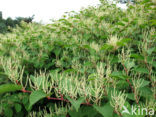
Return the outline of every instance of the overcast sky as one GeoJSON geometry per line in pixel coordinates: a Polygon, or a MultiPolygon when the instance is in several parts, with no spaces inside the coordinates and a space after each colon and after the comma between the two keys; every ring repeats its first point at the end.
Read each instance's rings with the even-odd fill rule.
{"type": "MultiPolygon", "coordinates": [[[[90,5],[93,6],[95,6],[99,4],[100,3],[99,0],[0,0],[0,12],[1,10],[3,14],[3,18],[7,18],[8,17],[14,18],[19,16],[24,17],[28,17],[34,15],[35,15],[34,21],[40,22],[41,20],[43,24],[44,23],[50,23],[50,19],[57,19],[61,18],[61,17],[64,13],[65,12],[74,11],[78,12],[80,9],[84,7],[85,8],[90,5]]],[[[117,5],[121,7],[123,8],[126,8],[126,5],[120,4],[117,5]]]]}
{"type": "Polygon", "coordinates": [[[14,18],[19,16],[24,17],[28,17],[33,15],[33,14],[35,15],[35,19],[33,20],[38,21],[49,22],[50,20],[48,19],[57,19],[61,17],[64,13],[64,12],[73,11],[71,10],[78,11],[83,7],[87,7],[89,5],[95,5],[99,4],[99,0],[0,0],[0,12],[1,10],[3,14],[3,18],[5,18],[9,17],[14,18]]]}

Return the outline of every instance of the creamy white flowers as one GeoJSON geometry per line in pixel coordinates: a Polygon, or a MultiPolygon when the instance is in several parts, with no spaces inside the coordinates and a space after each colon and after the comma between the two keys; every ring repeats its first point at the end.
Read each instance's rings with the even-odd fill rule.
{"type": "Polygon", "coordinates": [[[110,39],[109,37],[107,42],[110,46],[111,44],[116,50],[119,46],[117,44],[121,39],[118,37],[116,36],[118,35],[113,35],[115,36],[110,36],[110,39]]]}

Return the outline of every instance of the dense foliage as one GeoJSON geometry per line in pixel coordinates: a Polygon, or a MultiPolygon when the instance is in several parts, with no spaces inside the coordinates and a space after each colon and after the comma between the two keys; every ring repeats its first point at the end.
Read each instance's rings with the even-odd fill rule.
{"type": "Polygon", "coordinates": [[[112,4],[110,5],[105,1],[101,0],[101,4],[97,7],[91,7],[81,10],[80,13],[69,13],[68,16],[56,21],[51,24],[45,25],[30,23],[29,24],[22,22],[21,27],[17,27],[16,29],[12,29],[12,33],[1,34],[0,39],[0,116],[12,117],[13,116],[20,117],[24,116],[33,117],[107,117],[116,117],[120,116],[127,117],[143,117],[153,115],[156,110],[156,37],[156,3],[150,0],[137,0],[134,4],[129,6],[127,10],[123,10],[112,4]],[[138,108],[132,116],[131,107],[136,107],[138,108]],[[130,113],[122,113],[125,108],[129,110],[130,113]],[[147,112],[145,111],[138,112],[143,108],[147,108],[147,112]]]}
{"type": "Polygon", "coordinates": [[[14,20],[11,18],[10,17],[6,19],[3,19],[2,13],[0,10],[0,33],[4,33],[12,31],[9,29],[12,28],[16,27],[16,25],[20,25],[20,22],[23,21],[29,23],[31,23],[33,20],[33,16],[31,17],[18,17],[15,19],[14,20]]]}

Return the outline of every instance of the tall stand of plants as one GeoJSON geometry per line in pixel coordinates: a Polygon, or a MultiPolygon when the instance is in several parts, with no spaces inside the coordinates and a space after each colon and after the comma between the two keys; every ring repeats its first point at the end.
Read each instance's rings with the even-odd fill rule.
{"type": "Polygon", "coordinates": [[[0,36],[0,116],[12,117],[13,116],[20,117],[24,116],[33,117],[39,116],[48,117],[127,117],[142,117],[154,115],[156,110],[156,59],[156,5],[154,1],[150,0],[137,0],[134,5],[129,5],[127,10],[123,10],[105,1],[101,0],[101,4],[97,7],[89,7],[80,11],[80,13],[69,13],[62,18],[50,24],[44,26],[39,24],[31,23],[29,24],[22,22],[20,27],[12,28],[12,33],[2,34],[0,36]],[[131,113],[131,107],[139,108],[135,112],[131,113]],[[124,112],[126,108],[128,111],[124,112]]]}

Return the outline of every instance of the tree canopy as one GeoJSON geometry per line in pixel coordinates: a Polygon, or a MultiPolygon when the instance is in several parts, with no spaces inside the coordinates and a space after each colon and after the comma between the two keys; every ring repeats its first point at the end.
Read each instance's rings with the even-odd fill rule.
{"type": "Polygon", "coordinates": [[[3,16],[1,10],[0,13],[0,33],[5,33],[10,31],[10,28],[15,28],[17,24],[18,25],[20,26],[21,21],[23,21],[27,23],[31,23],[33,20],[34,16],[30,17],[18,17],[14,19],[13,19],[9,17],[7,19],[3,19],[3,16]]]}

